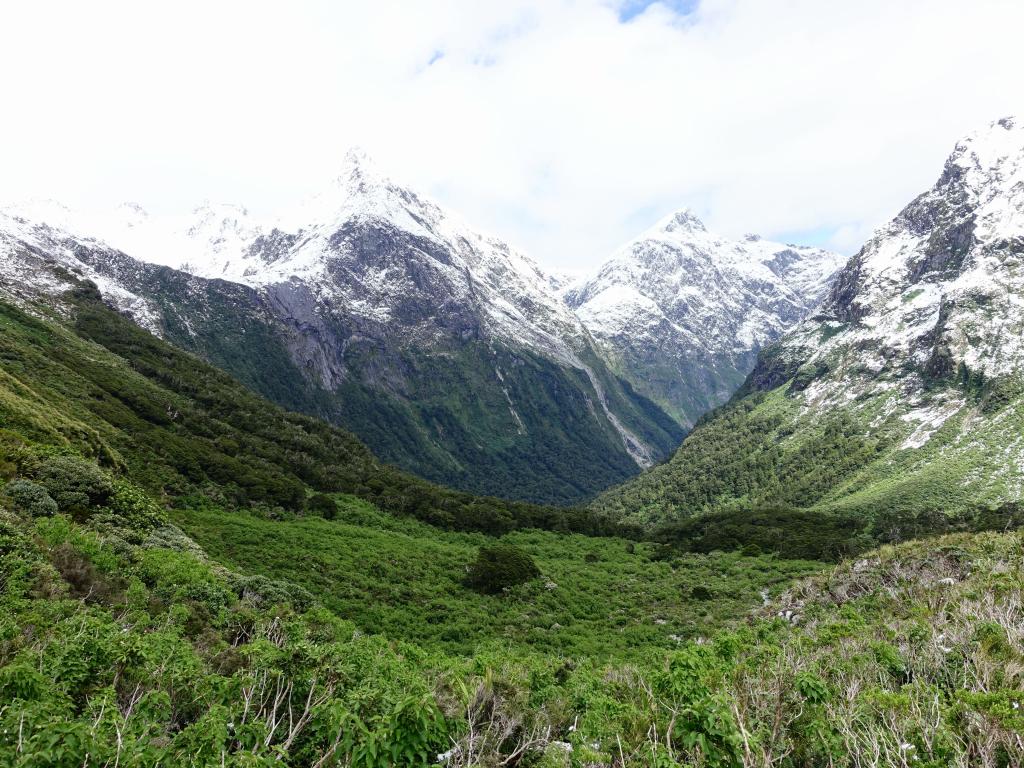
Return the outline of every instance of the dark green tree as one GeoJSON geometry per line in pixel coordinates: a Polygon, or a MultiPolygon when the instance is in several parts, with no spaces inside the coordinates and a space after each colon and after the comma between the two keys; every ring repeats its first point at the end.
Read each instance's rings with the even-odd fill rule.
{"type": "Polygon", "coordinates": [[[507,588],[527,582],[540,576],[540,571],[533,559],[529,554],[515,546],[498,544],[491,546],[482,546],[474,563],[470,565],[466,579],[467,586],[486,594],[496,594],[507,588]]]}
{"type": "Polygon", "coordinates": [[[306,505],[307,511],[328,520],[333,520],[337,514],[337,505],[334,499],[329,495],[322,493],[314,493],[308,500],[306,505]]]}

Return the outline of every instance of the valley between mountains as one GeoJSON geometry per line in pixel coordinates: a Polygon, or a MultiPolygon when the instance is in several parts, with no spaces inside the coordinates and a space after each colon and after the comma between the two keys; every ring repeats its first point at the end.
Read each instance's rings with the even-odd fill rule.
{"type": "Polygon", "coordinates": [[[8,290],[23,295],[68,287],[52,270],[56,267],[95,281],[117,308],[159,336],[214,363],[285,408],[318,416],[353,431],[382,458],[423,477],[474,492],[547,503],[576,503],[669,456],[700,414],[726,401],[753,366],[757,351],[809,312],[841,262],[836,254],[749,239],[737,243],[711,234],[687,211],[671,216],[615,254],[592,279],[568,286],[504,242],[477,233],[449,211],[381,175],[367,156],[354,151],[330,186],[267,224],[252,221],[243,207],[204,204],[183,220],[150,218],[138,204],[124,205],[104,220],[87,219],[50,201],[28,203],[0,214],[8,290]]]}
{"type": "Polygon", "coordinates": [[[205,204],[179,220],[152,216],[134,203],[97,218],[40,200],[0,211],[0,766],[588,767],[1022,766],[1024,758],[1024,271],[1024,122],[1005,117],[958,141],[934,182],[848,258],[816,248],[714,234],[689,210],[673,212],[576,280],[549,274],[527,256],[383,174],[356,151],[327,188],[271,220],[255,221],[243,207],[205,204]]]}

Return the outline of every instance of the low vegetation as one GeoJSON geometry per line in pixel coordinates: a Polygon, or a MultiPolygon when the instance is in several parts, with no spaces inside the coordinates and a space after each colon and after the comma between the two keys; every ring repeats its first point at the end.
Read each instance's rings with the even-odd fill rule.
{"type": "Polygon", "coordinates": [[[468,566],[465,581],[466,585],[485,594],[498,594],[527,583],[539,577],[541,573],[533,559],[528,553],[516,546],[506,544],[482,545],[478,551],[476,560],[468,566]]]}
{"type": "Polygon", "coordinates": [[[880,509],[872,516],[847,512],[833,512],[781,506],[768,506],[708,513],[684,519],[680,522],[662,526],[654,536],[665,545],[659,556],[670,557],[673,553],[731,551],[740,551],[746,554],[773,553],[785,558],[827,561],[838,561],[884,544],[954,532],[973,532],[1011,530],[1024,525],[1024,506],[1016,502],[1007,502],[995,506],[981,505],[965,507],[948,512],[938,508],[910,509],[880,509]]]}
{"type": "Polygon", "coordinates": [[[272,519],[261,514],[227,514],[220,508],[193,503],[169,511],[172,519],[218,561],[245,573],[293,583],[306,589],[335,614],[352,622],[361,630],[452,654],[471,655],[483,645],[496,644],[522,652],[537,650],[579,658],[638,658],[676,648],[682,640],[702,636],[739,618],[761,603],[763,590],[775,595],[794,578],[823,569],[823,563],[726,553],[664,555],[659,545],[622,539],[519,530],[496,539],[477,533],[445,532],[416,521],[393,518],[352,497],[339,497],[336,518],[329,522],[312,516],[272,519]],[[479,552],[512,548],[533,560],[542,576],[489,594],[467,584],[468,571],[479,559],[479,552]]]}
{"type": "MultiPolygon", "coordinates": [[[[499,641],[482,644],[469,656],[363,633],[295,583],[227,569],[158,515],[137,488],[122,484],[120,502],[80,506],[68,499],[51,515],[6,494],[0,532],[0,761],[11,766],[302,765],[392,766],[469,765],[817,766],[1016,765],[1023,759],[1024,547],[1020,534],[961,534],[882,549],[800,582],[747,620],[717,632],[630,660],[559,654],[499,641]]],[[[49,459],[30,455],[16,459],[17,471],[38,476],[49,459]]]]}
{"type": "MultiPolygon", "coordinates": [[[[5,306],[0,318],[0,766],[343,766],[369,768],[400,766],[628,766],[750,768],[757,766],[1016,766],[1024,762],[1024,541],[1018,532],[956,534],[877,548],[835,566],[778,557],[787,537],[816,556],[836,556],[832,542],[856,531],[823,524],[816,542],[811,518],[773,511],[745,523],[673,533],[672,545],[561,531],[579,517],[448,493],[381,466],[345,433],[276,410],[224,377],[152,339],[123,330],[101,307],[82,307],[78,329],[101,346],[5,306]],[[410,488],[426,488],[421,507],[410,507],[410,488]]],[[[1017,521],[1017,510],[982,508],[961,524],[968,530],[1017,521]]],[[[935,530],[926,517],[914,529],[901,517],[875,532],[893,538],[935,530]]]]}

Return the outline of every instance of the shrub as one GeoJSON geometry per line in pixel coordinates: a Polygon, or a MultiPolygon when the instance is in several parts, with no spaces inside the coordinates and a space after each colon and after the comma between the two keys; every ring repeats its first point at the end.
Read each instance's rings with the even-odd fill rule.
{"type": "Polygon", "coordinates": [[[99,571],[87,553],[78,550],[70,542],[64,542],[50,553],[51,564],[70,587],[72,596],[93,602],[108,603],[114,602],[123,591],[125,586],[123,579],[116,575],[104,574],[99,571]]]}
{"type": "Polygon", "coordinates": [[[114,488],[108,476],[95,464],[75,456],[58,456],[50,459],[40,466],[36,472],[35,479],[43,486],[62,512],[80,515],[87,514],[91,507],[102,506],[108,502],[114,493],[114,488]]]}
{"type": "Polygon", "coordinates": [[[307,510],[327,520],[333,520],[337,515],[337,505],[334,499],[329,495],[322,493],[315,493],[307,502],[307,510]]]}
{"type": "Polygon", "coordinates": [[[27,578],[35,555],[31,540],[20,529],[14,522],[5,519],[6,515],[0,511],[0,598],[2,598],[6,587],[17,586],[12,582],[17,581],[16,576],[27,578]]]}
{"type": "Polygon", "coordinates": [[[43,486],[25,479],[16,479],[6,485],[3,490],[4,495],[11,503],[14,510],[32,517],[52,516],[58,512],[58,505],[43,486]]]}
{"type": "Polygon", "coordinates": [[[150,496],[133,484],[127,481],[119,479],[113,482],[113,492],[110,502],[110,507],[122,524],[136,530],[147,531],[157,528],[166,523],[166,516],[163,510],[150,496]]]}
{"type": "Polygon", "coordinates": [[[271,579],[261,575],[249,576],[231,574],[228,578],[229,585],[238,597],[247,601],[260,608],[265,608],[277,605],[291,605],[297,610],[306,610],[314,604],[315,600],[310,592],[302,587],[280,580],[271,579]]]}
{"type": "Polygon", "coordinates": [[[487,594],[495,594],[507,588],[530,581],[540,576],[540,570],[530,555],[516,546],[500,545],[480,547],[476,561],[469,568],[465,583],[472,588],[487,594]]]}

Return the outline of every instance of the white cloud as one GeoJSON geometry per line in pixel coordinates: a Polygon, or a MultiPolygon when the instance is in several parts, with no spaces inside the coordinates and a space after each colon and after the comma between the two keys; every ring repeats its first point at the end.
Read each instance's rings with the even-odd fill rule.
{"type": "Polygon", "coordinates": [[[6,2],[0,10],[0,198],[56,197],[76,206],[101,208],[131,198],[157,211],[177,212],[204,198],[237,201],[268,213],[317,188],[352,144],[363,145],[388,169],[458,209],[472,222],[509,239],[550,264],[577,268],[594,264],[619,243],[672,209],[689,204],[724,232],[805,236],[848,250],[937,177],[942,161],[960,135],[992,119],[1022,110],[1024,4],[1016,0],[706,0],[688,17],[656,3],[624,24],[613,0],[538,0],[341,3],[180,2],[6,2]]]}

